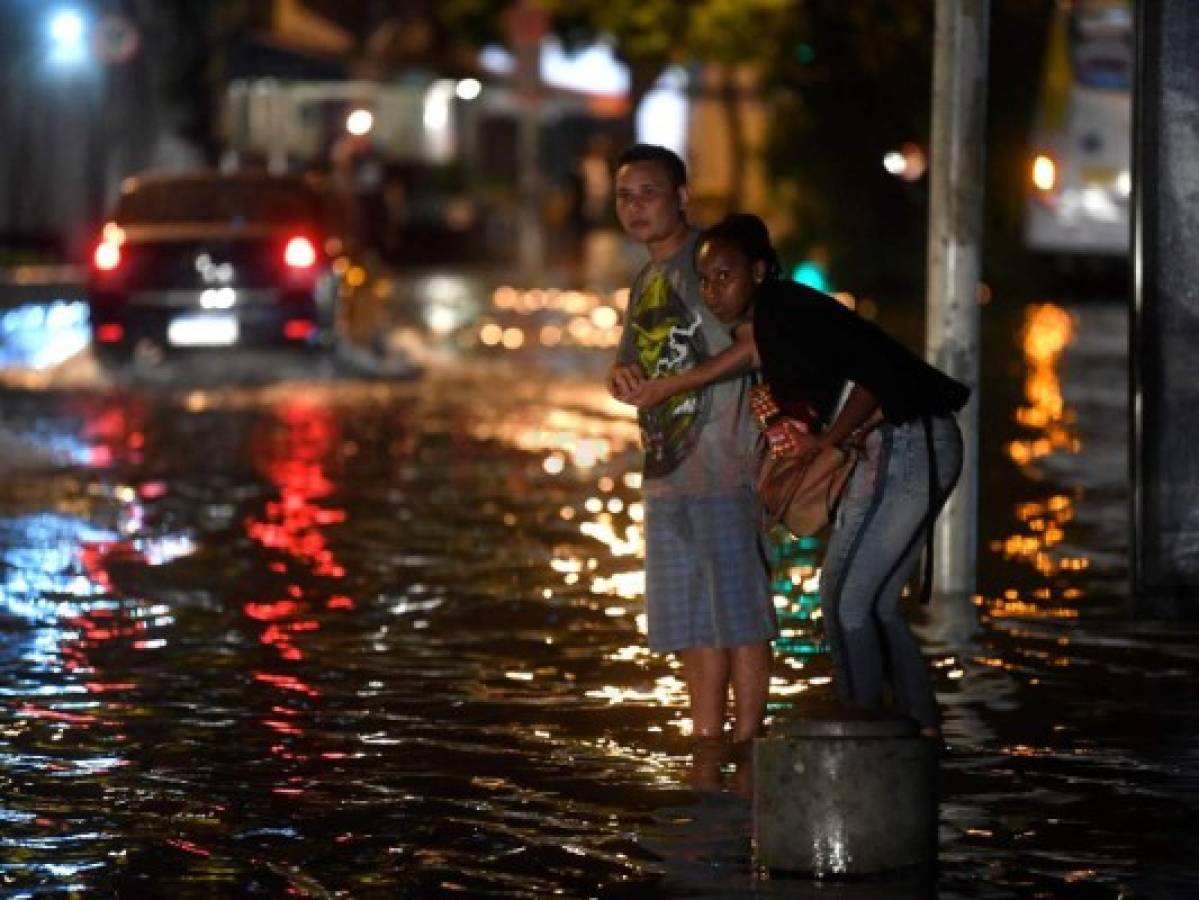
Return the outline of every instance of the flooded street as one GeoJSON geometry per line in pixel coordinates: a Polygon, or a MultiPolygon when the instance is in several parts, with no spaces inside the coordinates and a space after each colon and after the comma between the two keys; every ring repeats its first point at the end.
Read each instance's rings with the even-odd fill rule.
{"type": "MultiPolygon", "coordinates": [[[[684,692],[676,666],[644,649],[641,514],[634,417],[601,388],[616,319],[611,297],[496,290],[471,322],[434,338],[407,336],[411,365],[373,374],[303,358],[234,361],[110,379],[82,351],[40,370],[11,348],[0,401],[0,681],[1,885],[7,896],[798,897],[1172,898],[1198,896],[1199,647],[1194,626],[1134,619],[1127,571],[1126,312],[1117,302],[994,303],[986,310],[979,593],[972,607],[935,607],[920,620],[948,732],[937,884],[820,885],[754,879],[744,772],[730,762],[691,759],[684,692]]],[[[813,540],[778,544],[776,600],[782,622],[770,699],[775,716],[797,715],[833,697],[815,595],[819,547],[813,540]]]]}

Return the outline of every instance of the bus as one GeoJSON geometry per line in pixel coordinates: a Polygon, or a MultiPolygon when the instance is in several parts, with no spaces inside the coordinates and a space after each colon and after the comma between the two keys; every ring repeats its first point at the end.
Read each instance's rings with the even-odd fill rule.
{"type": "Polygon", "coordinates": [[[1091,257],[1127,258],[1130,246],[1131,144],[1132,87],[1135,39],[1131,4],[1126,0],[1058,0],[1052,17],[1040,95],[1031,142],[1024,236],[1027,249],[1054,258],[1091,257]]]}

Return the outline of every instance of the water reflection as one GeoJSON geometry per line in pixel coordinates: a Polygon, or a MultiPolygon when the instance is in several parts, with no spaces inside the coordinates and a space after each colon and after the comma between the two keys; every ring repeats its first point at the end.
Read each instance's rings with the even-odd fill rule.
{"type": "Polygon", "coordinates": [[[0,311],[0,370],[27,368],[36,372],[47,370],[78,354],[88,346],[90,340],[88,306],[82,300],[62,298],[45,303],[33,303],[0,311]]]}
{"type": "MultiPolygon", "coordinates": [[[[0,486],[0,777],[6,781],[0,875],[11,892],[192,896],[797,896],[928,896],[882,884],[859,890],[753,880],[745,763],[725,746],[693,754],[679,670],[644,649],[641,563],[644,510],[635,476],[637,425],[600,387],[611,298],[551,310],[548,293],[528,313],[492,302],[494,324],[523,331],[520,347],[489,346],[470,328],[452,364],[431,368],[424,381],[180,385],[106,392],[17,392],[6,398],[6,428],[68,451],[51,453],[0,486]],[[572,318],[586,317],[594,347],[570,339],[572,318]]],[[[1136,882],[1140,858],[1168,888],[1145,896],[1186,896],[1196,880],[1169,862],[1192,858],[1195,635],[1101,618],[1100,596],[1119,568],[1094,552],[1095,503],[1123,499],[1087,465],[1112,410],[1078,403],[1077,385],[1102,367],[1069,368],[1087,347],[1092,311],[1037,305],[1023,322],[1024,395],[1012,422],[1004,494],[1010,530],[987,552],[979,606],[985,628],[966,649],[936,644],[934,666],[951,742],[942,819],[941,897],[1111,896],[1136,882]]],[[[816,540],[776,541],[773,589],[783,630],[770,686],[771,715],[799,714],[832,695],[816,594],[821,548],[816,540]]]]}
{"type": "MultiPolygon", "coordinates": [[[[1007,449],[1012,460],[1022,468],[1033,469],[1038,461],[1053,454],[1079,455],[1083,447],[1074,425],[1076,413],[1064,400],[1059,372],[1060,359],[1075,337],[1075,318],[1063,307],[1047,303],[1028,307],[1021,337],[1025,361],[1024,404],[1016,408],[1015,419],[1030,435],[1010,442],[1007,449]]],[[[1076,496],[1059,491],[1043,499],[1020,502],[1015,509],[1015,517],[1024,530],[992,544],[992,549],[1007,559],[1023,561],[1045,578],[1088,569],[1088,558],[1062,552],[1067,527],[1074,517],[1076,496]]],[[[1072,618],[1078,614],[1072,607],[1053,605],[1055,593],[1049,586],[1038,586],[1025,599],[1017,589],[1009,589],[986,605],[989,614],[999,617],[1021,617],[1072,618]]],[[[1077,588],[1066,587],[1064,599],[1077,600],[1081,594],[1077,588]]]]}

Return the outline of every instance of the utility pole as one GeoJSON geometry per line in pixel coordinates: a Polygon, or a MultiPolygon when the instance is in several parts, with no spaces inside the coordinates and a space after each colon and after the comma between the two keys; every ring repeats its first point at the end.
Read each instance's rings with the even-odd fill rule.
{"type": "Polygon", "coordinates": [[[937,0],[932,104],[931,195],[928,250],[927,355],[932,363],[972,389],[971,399],[959,415],[965,447],[962,475],[938,522],[935,538],[934,593],[944,596],[969,598],[974,593],[977,546],[980,309],[978,301],[985,176],[986,93],[990,0],[937,0]]]}
{"type": "Polygon", "coordinates": [[[539,155],[540,109],[542,90],[540,71],[541,42],[549,27],[549,15],[532,0],[521,0],[506,13],[506,29],[516,57],[516,72],[514,81],[519,111],[519,123],[517,155],[519,169],[518,256],[521,268],[526,276],[539,273],[544,261],[544,246],[541,221],[541,180],[539,155]]]}

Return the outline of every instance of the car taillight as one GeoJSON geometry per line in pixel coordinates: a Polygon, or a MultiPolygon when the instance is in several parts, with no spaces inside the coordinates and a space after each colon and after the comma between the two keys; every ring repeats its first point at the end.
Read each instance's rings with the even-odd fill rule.
{"type": "Polygon", "coordinates": [[[93,254],[93,262],[96,269],[107,272],[115,270],[121,264],[121,248],[119,243],[106,239],[99,242],[93,254]]]}
{"type": "Polygon", "coordinates": [[[292,319],[286,321],[284,325],[284,335],[286,339],[298,341],[301,340],[307,340],[316,332],[316,325],[312,321],[304,319],[292,319]]]}
{"type": "Polygon", "coordinates": [[[290,239],[286,245],[284,252],[284,261],[290,268],[305,269],[311,267],[316,263],[317,257],[316,249],[311,241],[303,236],[295,236],[290,239]]]}
{"type": "Polygon", "coordinates": [[[97,328],[95,334],[96,340],[102,343],[118,343],[124,339],[124,326],[118,323],[103,323],[97,328]]]}
{"type": "Polygon", "coordinates": [[[122,246],[126,239],[126,234],[123,228],[115,222],[109,221],[104,224],[100,234],[100,239],[94,251],[92,261],[95,268],[100,271],[110,272],[118,268],[122,260],[122,246]]]}

